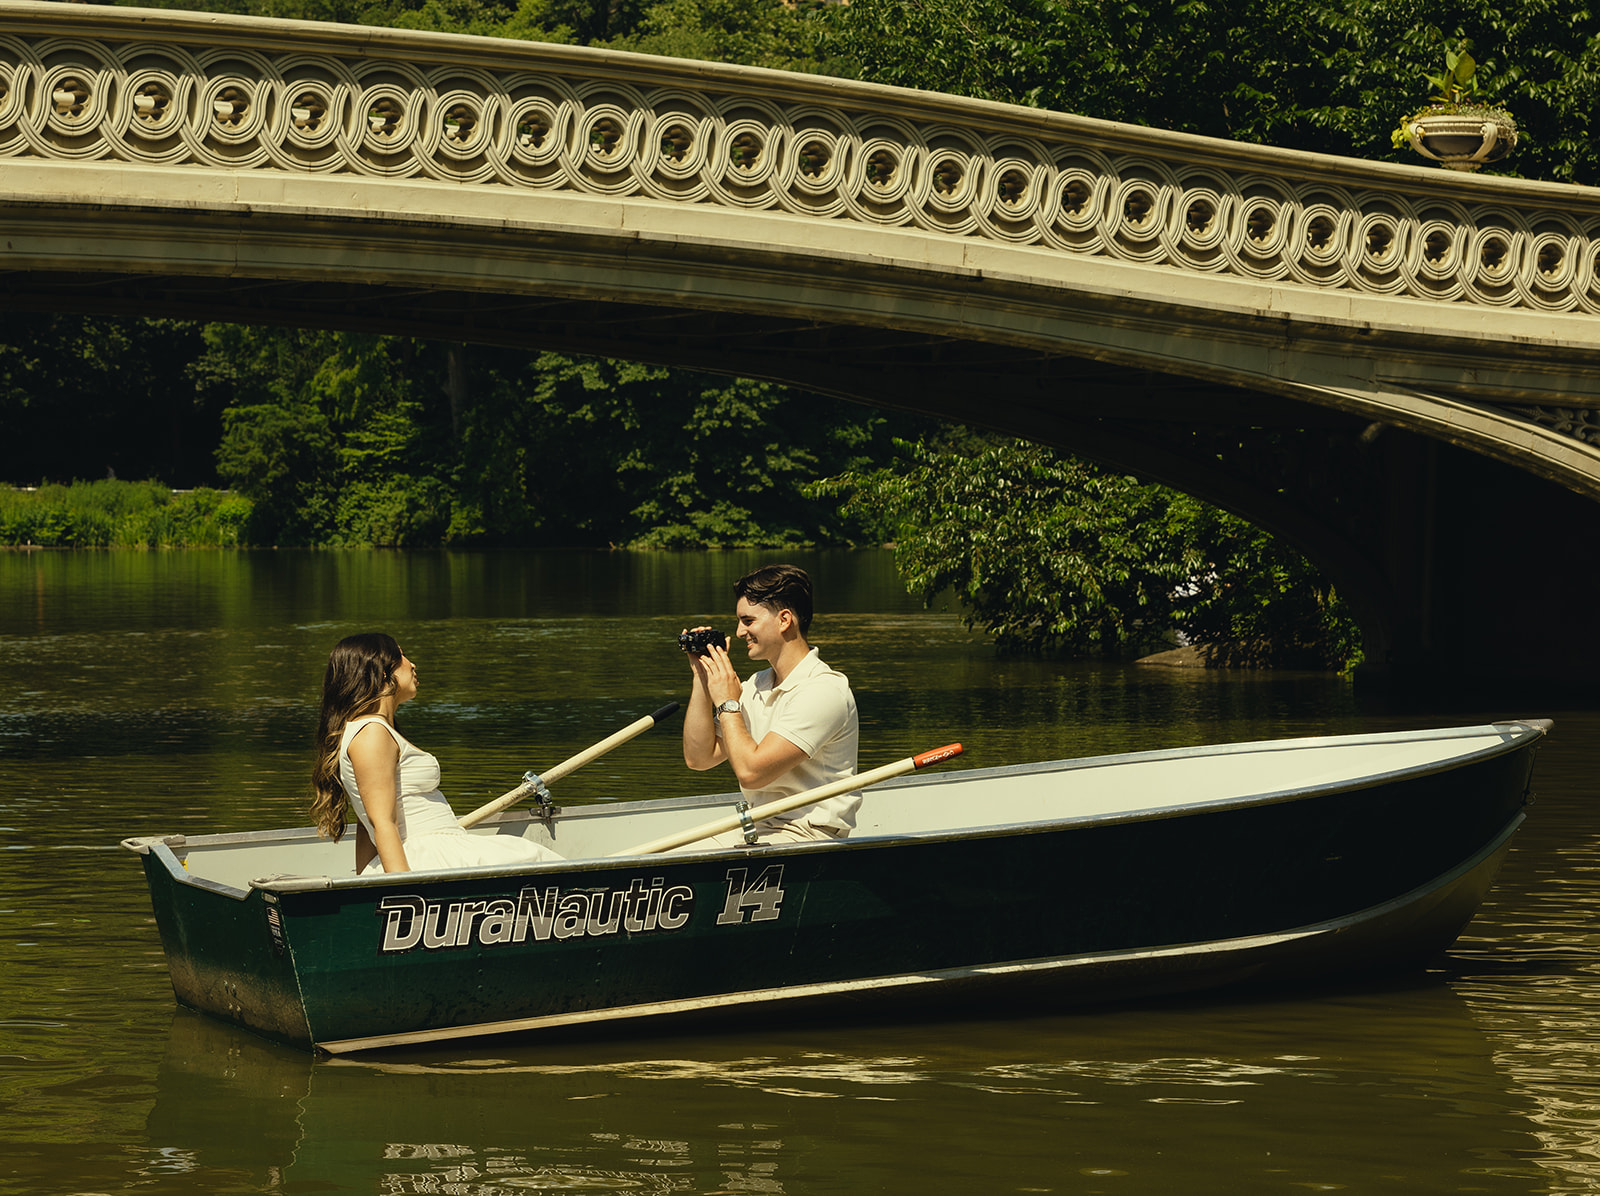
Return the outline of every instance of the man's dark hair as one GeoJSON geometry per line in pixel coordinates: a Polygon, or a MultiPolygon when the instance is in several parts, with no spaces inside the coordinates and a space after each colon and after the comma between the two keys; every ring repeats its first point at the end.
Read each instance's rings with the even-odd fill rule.
{"type": "Polygon", "coordinates": [[[792,565],[775,564],[761,567],[743,576],[734,583],[735,598],[745,598],[753,604],[764,605],[775,610],[787,609],[794,613],[802,638],[807,637],[813,614],[813,593],[810,579],[804,570],[792,565]]]}

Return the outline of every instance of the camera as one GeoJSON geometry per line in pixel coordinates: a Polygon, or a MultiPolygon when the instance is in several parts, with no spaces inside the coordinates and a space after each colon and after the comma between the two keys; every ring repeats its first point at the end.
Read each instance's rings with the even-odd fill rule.
{"type": "Polygon", "coordinates": [[[679,635],[679,644],[687,654],[698,656],[707,655],[708,645],[713,645],[726,650],[727,640],[723,632],[713,629],[704,629],[684,632],[679,635]]]}

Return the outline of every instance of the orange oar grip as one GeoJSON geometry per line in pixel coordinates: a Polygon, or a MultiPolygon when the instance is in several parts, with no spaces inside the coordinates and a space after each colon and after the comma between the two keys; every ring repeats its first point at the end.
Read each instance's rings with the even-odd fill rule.
{"type": "Polygon", "coordinates": [[[943,762],[963,753],[963,746],[959,743],[954,743],[922,753],[912,758],[913,767],[919,769],[926,766],[943,762]]]}

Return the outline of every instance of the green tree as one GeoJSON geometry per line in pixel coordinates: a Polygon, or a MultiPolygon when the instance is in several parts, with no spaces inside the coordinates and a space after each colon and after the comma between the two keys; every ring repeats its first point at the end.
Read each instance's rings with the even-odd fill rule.
{"type": "Polygon", "coordinates": [[[791,546],[856,542],[871,533],[824,502],[805,495],[803,486],[820,477],[883,459],[894,433],[924,428],[922,422],[767,384],[624,362],[547,353],[528,361],[480,353],[482,381],[473,383],[480,394],[464,427],[461,490],[485,536],[514,534],[522,542],[683,548],[708,546],[791,546]]]}
{"type": "Polygon", "coordinates": [[[217,453],[219,471],[236,490],[254,503],[247,534],[252,544],[313,544],[322,541],[331,522],[331,505],[324,483],[336,461],[335,441],[326,420],[315,407],[300,402],[291,406],[257,403],[227,410],[224,416],[224,434],[217,453]]]}
{"type": "Polygon", "coordinates": [[[1329,579],[1300,552],[1253,524],[1192,497],[1168,490],[1171,533],[1179,543],[1189,546],[1198,561],[1172,596],[1171,626],[1191,644],[1205,645],[1210,664],[1348,670],[1361,660],[1361,635],[1356,620],[1329,579]]]}
{"type": "Polygon", "coordinates": [[[616,0],[147,0],[146,7],[198,9],[248,15],[482,35],[598,46],[653,54],[799,70],[827,69],[821,60],[823,28],[818,16],[831,0],[616,0]]]}
{"type": "Polygon", "coordinates": [[[447,489],[438,483],[439,463],[450,452],[438,434],[443,398],[433,401],[411,367],[419,353],[415,341],[357,334],[215,325],[206,328],[208,352],[200,367],[214,384],[231,385],[236,400],[224,414],[224,432],[217,452],[218,472],[256,505],[249,534],[256,543],[407,545],[437,543],[451,522],[447,489]]]}
{"type": "Polygon", "coordinates": [[[966,607],[968,625],[983,624],[1003,649],[1117,657],[1171,645],[1171,635],[1234,646],[1233,658],[1248,650],[1253,663],[1306,663],[1340,668],[1354,661],[1355,629],[1328,584],[1304,559],[1250,524],[1191,498],[1032,444],[965,433],[945,442],[898,443],[903,459],[893,466],[835,477],[813,487],[814,492],[844,499],[844,510],[883,522],[896,536],[896,562],[908,587],[928,599],[952,591],[966,607]]]}
{"type": "Polygon", "coordinates": [[[925,423],[766,384],[624,362],[437,344],[355,334],[214,326],[205,330],[209,350],[200,370],[209,385],[233,392],[218,453],[218,471],[255,504],[251,537],[267,543],[421,545],[445,543],[639,547],[788,546],[853,543],[871,534],[802,487],[825,474],[872,465],[888,453],[892,435],[919,432],[925,423]],[[452,395],[450,354],[457,354],[452,395]]]}
{"type": "Polygon", "coordinates": [[[196,9],[256,16],[444,32],[587,44],[631,34],[647,6],[643,0],[147,0],[138,0],[145,7],[196,9]]]}
{"type": "Polygon", "coordinates": [[[1589,183],[1600,181],[1600,154],[1588,132],[1600,94],[1600,45],[1591,8],[1538,0],[1498,7],[1467,0],[1250,0],[1135,0],[1091,7],[1060,0],[855,0],[832,11],[830,53],[848,62],[865,79],[1239,140],[1355,156],[1404,158],[1388,141],[1394,122],[1426,99],[1426,74],[1438,71],[1446,41],[1471,47],[1484,89],[1514,111],[1524,138],[1509,167],[1529,177],[1589,183]]]}
{"type": "MultiPolygon", "coordinates": [[[[137,6],[223,12],[239,15],[491,35],[499,33],[508,22],[515,19],[518,10],[516,0],[137,0],[137,6]]],[[[116,0],[120,3],[135,3],[135,0],[116,0]]]]}
{"type": "Polygon", "coordinates": [[[785,3],[781,0],[661,0],[643,8],[633,30],[604,43],[611,48],[674,57],[716,61],[796,71],[839,71],[841,66],[825,62],[824,27],[818,16],[825,6],[818,0],[785,3]]]}

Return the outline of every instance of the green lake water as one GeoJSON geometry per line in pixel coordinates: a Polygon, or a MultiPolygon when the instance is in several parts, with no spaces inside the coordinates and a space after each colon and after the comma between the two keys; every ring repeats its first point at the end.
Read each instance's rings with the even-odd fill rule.
{"type": "MultiPolygon", "coordinates": [[[[594,1040],[494,1039],[319,1062],[175,1007],[137,859],[116,845],[125,836],[302,826],[316,695],[328,647],[352,630],[389,629],[419,666],[422,694],[402,715],[407,734],[442,760],[446,794],[465,812],[688,690],[677,630],[700,621],[732,627],[730,582],[765,554],[275,552],[4,553],[0,567],[0,1193],[453,1193],[472,1196],[548,1191],[734,1193],[1600,1192],[1600,702],[1592,709],[1389,709],[1322,675],[1212,673],[1000,658],[949,609],[926,610],[902,592],[887,553],[797,554],[819,587],[813,643],[852,680],[861,712],[863,769],[959,739],[965,767],[1223,741],[1552,716],[1557,726],[1536,767],[1537,802],[1485,910],[1435,970],[1381,985],[1269,998],[1192,1000],[1047,1016],[995,1007],[964,1018],[789,1023],[767,1011],[731,1011],[719,1033],[615,1035],[594,1040]]],[[[562,805],[708,791],[729,784],[683,768],[674,725],[631,742],[560,784],[562,805]]]]}

